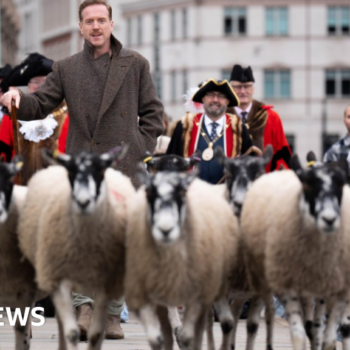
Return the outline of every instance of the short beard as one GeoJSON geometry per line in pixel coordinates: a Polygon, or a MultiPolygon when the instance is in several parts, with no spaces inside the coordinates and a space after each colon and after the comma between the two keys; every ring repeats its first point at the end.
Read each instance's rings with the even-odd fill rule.
{"type": "Polygon", "coordinates": [[[226,111],[228,106],[222,105],[222,107],[216,110],[212,110],[207,104],[204,104],[204,108],[205,112],[208,117],[216,118],[222,116],[226,111]]]}

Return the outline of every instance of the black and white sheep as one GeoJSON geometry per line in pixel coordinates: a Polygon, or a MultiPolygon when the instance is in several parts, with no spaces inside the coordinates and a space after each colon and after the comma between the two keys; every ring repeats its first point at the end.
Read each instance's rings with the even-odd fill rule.
{"type": "MultiPolygon", "coordinates": [[[[179,336],[182,349],[199,349],[207,312],[213,302],[227,295],[228,277],[235,260],[237,246],[238,224],[227,201],[217,193],[215,187],[195,178],[195,173],[182,173],[161,171],[150,177],[145,174],[143,180],[145,184],[128,202],[128,219],[126,276],[125,289],[126,300],[130,309],[137,312],[146,330],[147,336],[153,349],[158,349],[162,346],[162,332],[164,335],[165,347],[170,350],[172,343],[160,329],[165,323],[157,321],[156,314],[165,307],[185,305],[184,321],[179,336]]],[[[232,315],[227,315],[227,328],[232,328],[232,315]]]]}
{"type": "Polygon", "coordinates": [[[344,283],[341,265],[343,239],[341,207],[344,192],[343,190],[346,178],[346,167],[341,164],[328,164],[302,169],[297,158],[293,156],[291,165],[295,171],[289,170],[267,174],[255,181],[247,195],[241,217],[241,224],[245,258],[250,283],[255,292],[265,300],[269,299],[272,293],[278,295],[284,303],[291,331],[293,345],[295,350],[303,350],[305,341],[305,332],[301,312],[300,297],[314,297],[319,299],[316,304],[313,332],[313,349],[319,349],[321,345],[321,331],[322,319],[325,309],[324,299],[342,290],[344,283]]]}
{"type": "Polygon", "coordinates": [[[115,159],[123,155],[125,149],[121,149],[112,154],[94,155],[84,152],[75,156],[58,155],[55,160],[63,166],[52,166],[35,174],[28,184],[28,195],[19,227],[20,241],[23,252],[35,267],[37,281],[40,288],[52,295],[56,307],[61,337],[67,339],[68,349],[76,349],[79,333],[72,307],[71,290],[83,292],[89,295],[95,294],[93,322],[89,330],[89,349],[99,349],[103,340],[106,317],[106,306],[109,300],[123,295],[123,284],[125,263],[126,200],[135,190],[129,178],[109,167],[115,159]]]}

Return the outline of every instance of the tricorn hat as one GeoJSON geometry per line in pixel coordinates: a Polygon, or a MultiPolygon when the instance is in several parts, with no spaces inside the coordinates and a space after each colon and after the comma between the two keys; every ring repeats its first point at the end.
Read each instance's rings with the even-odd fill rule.
{"type": "Polygon", "coordinates": [[[5,78],[11,73],[12,67],[8,64],[4,65],[6,66],[0,68],[0,78],[5,78]]]}
{"type": "Polygon", "coordinates": [[[255,82],[255,81],[251,67],[249,66],[246,68],[244,68],[240,65],[234,65],[231,74],[230,81],[249,82],[255,82]]]}
{"type": "Polygon", "coordinates": [[[193,95],[192,100],[192,101],[202,103],[202,98],[209,92],[215,91],[218,92],[225,94],[230,102],[229,101],[228,107],[240,106],[239,105],[240,103],[238,98],[236,94],[227,80],[219,80],[211,79],[201,84],[199,90],[193,95]]]}
{"type": "Polygon", "coordinates": [[[9,86],[24,86],[28,84],[30,80],[34,77],[41,76],[47,76],[52,70],[53,60],[49,59],[42,55],[38,53],[30,53],[27,58],[18,65],[12,69],[11,73],[4,79],[1,85],[3,92],[7,91],[9,86]]]}

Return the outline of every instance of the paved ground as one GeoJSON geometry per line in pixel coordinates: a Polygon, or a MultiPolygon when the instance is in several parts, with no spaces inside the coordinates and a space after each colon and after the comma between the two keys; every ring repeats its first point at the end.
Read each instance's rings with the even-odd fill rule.
{"type": "MultiPolygon", "coordinates": [[[[123,340],[114,341],[110,340],[105,340],[102,347],[103,350],[109,350],[113,349],[124,350],[146,350],[150,349],[146,340],[144,332],[142,327],[135,317],[131,317],[130,321],[122,326],[125,332],[126,338],[123,340]]],[[[44,326],[33,328],[33,336],[31,350],[57,350],[58,339],[56,320],[48,317],[44,326]]],[[[276,323],[274,341],[275,339],[275,350],[283,349],[292,349],[288,328],[286,322],[282,319],[277,319],[276,323]]],[[[14,350],[14,333],[4,318],[5,326],[0,327],[0,350],[14,350]]],[[[245,326],[245,321],[240,321],[238,332],[237,345],[237,349],[241,350],[245,349],[245,341],[246,337],[245,326]]],[[[265,329],[264,322],[261,322],[257,338],[255,349],[260,350],[265,350],[265,329]]],[[[219,348],[221,333],[218,323],[215,323],[215,337],[218,350],[219,348]]],[[[78,349],[83,350],[87,349],[87,342],[80,342],[78,349]]],[[[203,349],[206,349],[206,340],[204,338],[203,349]]]]}

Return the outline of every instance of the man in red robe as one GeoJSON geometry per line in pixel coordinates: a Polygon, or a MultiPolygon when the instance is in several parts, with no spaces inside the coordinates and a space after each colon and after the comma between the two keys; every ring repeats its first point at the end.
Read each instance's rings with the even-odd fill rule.
{"type": "Polygon", "coordinates": [[[291,153],[283,128],[281,119],[277,113],[272,109],[273,107],[253,99],[254,89],[254,79],[251,67],[244,68],[239,65],[234,65],[231,73],[230,84],[240,100],[240,105],[235,107],[230,111],[241,118],[242,122],[248,127],[254,145],[263,151],[268,144],[273,145],[274,154],[272,159],[266,168],[267,173],[282,167],[288,168],[289,162],[291,157],[291,153]]]}
{"type": "Polygon", "coordinates": [[[188,113],[178,122],[173,134],[167,150],[167,154],[174,154],[189,158],[196,151],[200,151],[202,159],[199,176],[201,179],[213,184],[216,184],[222,180],[224,173],[223,166],[219,164],[215,158],[214,150],[217,146],[223,148],[227,157],[235,157],[244,153],[253,145],[247,129],[238,116],[227,114],[227,107],[239,106],[239,100],[227,80],[222,81],[218,81],[214,79],[210,79],[201,85],[197,92],[192,97],[192,102],[203,104],[204,113],[188,113]]]}

